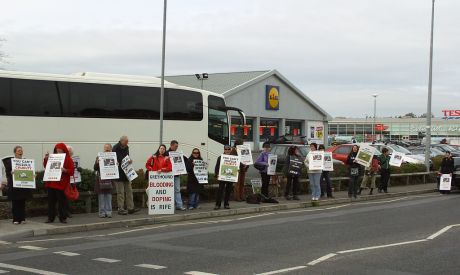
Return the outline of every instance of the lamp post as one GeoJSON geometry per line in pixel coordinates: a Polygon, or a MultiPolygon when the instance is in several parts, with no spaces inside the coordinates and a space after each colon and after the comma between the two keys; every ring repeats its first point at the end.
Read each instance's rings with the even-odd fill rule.
{"type": "Polygon", "coordinates": [[[163,145],[163,126],[164,104],[164,86],[165,64],[165,54],[166,32],[166,26],[167,4],[167,0],[164,0],[163,24],[163,28],[162,47],[162,57],[161,78],[161,82],[160,103],[160,132],[159,143],[163,145]]]}
{"type": "Polygon", "coordinates": [[[430,165],[429,160],[430,162],[431,132],[431,112],[432,90],[432,76],[433,54],[433,47],[434,25],[434,18],[435,0],[432,0],[432,5],[431,26],[430,49],[429,73],[428,92],[427,108],[426,117],[426,133],[425,156],[425,165],[428,173],[430,170],[430,165]]]}
{"type": "Polygon", "coordinates": [[[376,131],[375,133],[376,117],[376,101],[378,94],[374,94],[372,95],[374,98],[374,112],[373,117],[372,134],[372,141],[376,140],[375,139],[375,135],[376,131]]]}
{"type": "Polygon", "coordinates": [[[203,91],[204,81],[204,80],[208,80],[209,76],[208,73],[203,73],[201,74],[195,74],[195,75],[197,79],[197,80],[201,81],[201,88],[203,91]]]}

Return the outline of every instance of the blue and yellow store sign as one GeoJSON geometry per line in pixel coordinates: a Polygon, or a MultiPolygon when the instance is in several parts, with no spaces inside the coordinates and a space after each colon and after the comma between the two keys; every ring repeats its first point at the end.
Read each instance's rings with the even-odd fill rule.
{"type": "Polygon", "coordinates": [[[280,94],[279,90],[279,86],[266,85],[266,110],[279,110],[279,96],[280,94]]]}

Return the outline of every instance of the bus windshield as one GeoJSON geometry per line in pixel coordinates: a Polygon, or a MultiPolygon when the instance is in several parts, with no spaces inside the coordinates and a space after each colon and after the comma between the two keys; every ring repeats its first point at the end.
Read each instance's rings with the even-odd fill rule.
{"type": "Polygon", "coordinates": [[[229,128],[227,111],[225,109],[225,103],[223,98],[218,97],[210,95],[208,98],[208,137],[222,144],[229,144],[229,128]]]}

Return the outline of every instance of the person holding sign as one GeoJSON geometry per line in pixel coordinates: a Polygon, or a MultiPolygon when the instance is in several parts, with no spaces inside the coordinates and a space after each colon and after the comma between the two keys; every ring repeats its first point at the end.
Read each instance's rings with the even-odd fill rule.
{"type": "Polygon", "coordinates": [[[26,200],[32,197],[31,188],[16,188],[13,184],[14,168],[12,163],[12,159],[22,159],[23,155],[23,148],[20,146],[16,146],[13,151],[14,153],[14,157],[7,157],[2,160],[5,178],[7,181],[7,185],[8,189],[7,194],[9,200],[13,203],[11,204],[12,208],[13,224],[17,225],[25,222],[25,215],[26,217],[25,206],[26,200]]]}
{"type": "MultiPolygon", "coordinates": [[[[214,210],[218,210],[221,208],[222,198],[223,193],[225,192],[224,197],[224,208],[226,209],[230,209],[229,202],[230,195],[233,187],[233,182],[219,180],[219,187],[218,192],[216,198],[216,203],[214,209],[214,210]]],[[[215,176],[217,179],[220,171],[221,156],[219,156],[216,163],[215,170],[215,176]]],[[[225,145],[224,148],[224,155],[232,155],[232,147],[229,145],[225,145]]]]}
{"type": "MultiPolygon", "coordinates": [[[[64,143],[59,143],[55,145],[53,152],[55,154],[65,154],[64,162],[61,169],[62,173],[59,181],[45,181],[45,188],[47,188],[48,194],[48,219],[45,223],[53,223],[56,216],[56,202],[58,205],[58,213],[59,219],[61,223],[67,223],[67,213],[66,211],[67,199],[64,192],[65,188],[70,184],[70,178],[74,173],[74,165],[67,147],[64,143]]],[[[49,157],[50,157],[48,152],[45,156],[43,163],[44,167],[46,167],[48,162],[49,157]]]]}
{"type": "Polygon", "coordinates": [[[299,177],[301,173],[302,165],[302,160],[299,154],[298,146],[289,147],[284,168],[284,172],[287,179],[285,190],[285,196],[286,200],[300,200],[297,195],[299,190],[299,177]],[[292,186],[292,197],[290,196],[291,190],[292,186]]]}
{"type": "Polygon", "coordinates": [[[188,174],[187,181],[187,191],[189,196],[188,203],[188,209],[190,210],[197,209],[199,206],[199,201],[200,183],[199,183],[194,171],[194,163],[196,160],[203,161],[200,151],[198,148],[194,148],[190,156],[187,160],[186,162],[186,166],[188,174]]]}
{"type": "Polygon", "coordinates": [[[353,145],[352,149],[349,155],[348,155],[346,164],[349,166],[349,173],[350,179],[348,189],[348,197],[352,199],[352,195],[356,200],[357,196],[358,183],[360,168],[360,164],[356,163],[356,158],[358,154],[359,149],[358,145],[353,145]]]}
{"type": "MultiPolygon", "coordinates": [[[[109,179],[105,180],[101,179],[100,170],[99,157],[97,157],[94,166],[94,171],[96,171],[96,178],[97,176],[96,182],[94,188],[95,193],[98,194],[98,202],[99,218],[112,218],[112,199],[113,181],[109,179]]],[[[112,145],[108,143],[104,145],[104,152],[112,152],[112,145]]]]}
{"type": "MultiPolygon", "coordinates": [[[[183,211],[187,209],[184,206],[183,208],[183,203],[180,190],[180,175],[175,175],[174,178],[174,188],[175,196],[174,194],[175,201],[175,205],[177,210],[181,210],[183,211]]],[[[168,156],[169,154],[169,152],[176,152],[178,149],[179,145],[177,140],[172,140],[170,143],[170,147],[166,153],[168,156]]]]}
{"type": "MultiPolygon", "coordinates": [[[[318,201],[320,197],[321,193],[321,188],[320,183],[321,179],[322,169],[311,169],[310,164],[310,159],[313,154],[312,152],[318,151],[317,150],[317,144],[315,143],[311,143],[310,146],[310,151],[307,156],[305,160],[305,164],[308,170],[308,175],[312,197],[311,201],[318,201]]],[[[322,163],[322,158],[321,161],[322,163]]]]}
{"type": "Polygon", "coordinates": [[[378,157],[374,155],[370,166],[365,168],[364,174],[358,194],[361,195],[362,190],[366,188],[369,184],[370,181],[370,190],[369,195],[373,195],[373,189],[377,188],[376,187],[375,180],[376,182],[376,176],[380,168],[378,157]]]}
{"type": "MultiPolygon", "coordinates": [[[[326,193],[328,199],[329,198],[333,199],[334,197],[332,194],[332,184],[330,178],[330,171],[332,170],[325,170],[328,168],[326,167],[322,170],[321,179],[321,185],[320,183],[321,189],[321,197],[324,197],[326,193]]],[[[320,146],[319,144],[319,151],[325,151],[325,147],[322,143],[320,146]]],[[[329,157],[332,162],[332,157],[330,156],[324,156],[324,161],[326,166],[327,161],[330,161],[326,159],[329,157]]]]}
{"type": "Polygon", "coordinates": [[[262,148],[263,146],[263,150],[256,160],[255,165],[257,165],[265,168],[261,170],[260,169],[261,180],[262,178],[262,183],[261,194],[266,198],[270,197],[269,196],[269,187],[270,177],[267,173],[267,169],[269,165],[268,160],[269,162],[269,157],[271,149],[270,143],[268,142],[264,142],[262,148]]]}
{"type": "Polygon", "coordinates": [[[171,172],[172,170],[172,164],[170,160],[169,156],[166,155],[166,147],[164,144],[160,145],[156,152],[148,159],[145,165],[147,171],[167,172],[171,172]]]}
{"type": "Polygon", "coordinates": [[[454,175],[453,173],[455,169],[454,163],[454,159],[453,159],[450,151],[446,151],[441,163],[439,172],[438,173],[439,177],[438,178],[438,188],[440,191],[440,193],[445,193],[445,191],[441,190],[440,189],[440,180],[442,175],[450,175],[451,179],[452,177],[451,182],[455,181],[454,180],[454,175]]]}
{"type": "Polygon", "coordinates": [[[381,167],[380,172],[381,175],[380,182],[381,180],[378,190],[379,193],[383,192],[387,193],[388,184],[390,177],[390,159],[391,159],[389,151],[387,148],[382,148],[382,154],[381,154],[379,159],[381,167]]]}

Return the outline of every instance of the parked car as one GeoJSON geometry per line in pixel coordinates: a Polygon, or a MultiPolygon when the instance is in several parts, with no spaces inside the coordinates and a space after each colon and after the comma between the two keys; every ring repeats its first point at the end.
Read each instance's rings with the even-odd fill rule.
{"type": "MultiPolygon", "coordinates": [[[[351,151],[353,146],[356,145],[360,146],[363,144],[359,143],[355,143],[357,144],[343,144],[331,147],[325,150],[328,152],[332,152],[333,159],[338,160],[344,163],[346,163],[348,156],[349,155],[351,151]]],[[[376,149],[374,153],[374,154],[378,156],[382,154],[376,149]]]]}
{"type": "Polygon", "coordinates": [[[460,157],[460,152],[455,149],[456,148],[449,146],[451,145],[445,144],[432,144],[431,147],[434,148],[435,148],[445,153],[445,152],[450,151],[453,157],[460,157]]]}
{"type": "Polygon", "coordinates": [[[276,144],[293,144],[304,145],[308,144],[308,142],[305,136],[299,136],[287,135],[283,135],[285,136],[281,136],[277,139],[271,142],[271,143],[276,144]]]}
{"type": "MultiPolygon", "coordinates": [[[[418,155],[425,156],[425,147],[416,147],[408,149],[411,151],[412,155],[418,155]]],[[[431,158],[439,156],[444,156],[444,152],[436,148],[432,147],[430,149],[430,156],[431,158]]]]}
{"type": "Polygon", "coordinates": [[[454,170],[453,177],[452,181],[451,186],[456,188],[460,190],[460,157],[454,157],[454,170]]]}

